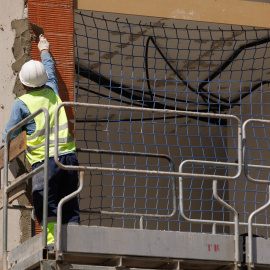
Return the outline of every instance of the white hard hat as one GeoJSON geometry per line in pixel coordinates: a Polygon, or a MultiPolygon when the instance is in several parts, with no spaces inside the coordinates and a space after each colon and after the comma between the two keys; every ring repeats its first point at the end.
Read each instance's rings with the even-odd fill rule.
{"type": "Polygon", "coordinates": [[[19,74],[19,76],[21,83],[29,87],[39,87],[43,85],[47,82],[48,78],[44,65],[41,62],[33,60],[30,60],[23,65],[19,74]]]}

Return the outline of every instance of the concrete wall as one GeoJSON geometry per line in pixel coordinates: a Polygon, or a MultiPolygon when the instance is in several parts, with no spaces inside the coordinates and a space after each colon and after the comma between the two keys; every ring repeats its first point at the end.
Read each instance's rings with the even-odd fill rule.
{"type": "MultiPolygon", "coordinates": [[[[1,139],[6,124],[10,116],[12,105],[15,98],[23,93],[22,89],[18,81],[17,72],[21,66],[29,57],[29,53],[25,48],[28,44],[29,33],[27,32],[28,26],[27,20],[24,15],[24,8],[25,4],[24,0],[10,0],[8,1],[1,1],[0,8],[0,57],[0,82],[1,80],[0,89],[0,97],[1,95],[0,104],[0,135],[1,139]],[[19,43],[24,43],[26,46],[19,46],[19,43]]],[[[28,234],[24,223],[25,219],[20,217],[25,214],[17,210],[8,210],[9,217],[8,230],[8,250],[16,246],[22,242],[25,237],[25,233],[28,234]]],[[[0,213],[1,218],[0,221],[0,257],[2,257],[2,210],[0,213]]],[[[15,178],[11,172],[9,174],[9,180],[13,180],[15,178]]],[[[27,202],[24,197],[23,201],[15,202],[22,204],[27,202]]],[[[3,171],[1,171],[1,177],[3,180],[3,171]]],[[[27,219],[29,222],[29,211],[27,219]]]]}

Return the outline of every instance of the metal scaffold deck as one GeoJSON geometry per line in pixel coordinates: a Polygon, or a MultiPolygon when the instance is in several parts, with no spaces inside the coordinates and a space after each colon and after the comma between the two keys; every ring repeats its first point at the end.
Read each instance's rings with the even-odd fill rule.
{"type": "Polygon", "coordinates": [[[56,269],[56,265],[60,269],[102,269],[120,268],[182,269],[220,269],[225,266],[233,270],[235,257],[234,242],[234,237],[221,235],[175,232],[157,231],[147,230],[81,226],[73,226],[63,226],[62,237],[62,250],[59,252],[52,249],[43,250],[42,246],[41,235],[38,235],[9,252],[8,259],[9,269],[56,269]]]}
{"type": "MultiPolygon", "coordinates": [[[[8,269],[12,270],[27,269],[42,269],[46,270],[57,269],[98,269],[102,270],[117,269],[128,269],[132,268],[141,269],[199,269],[203,270],[232,269],[245,269],[245,244],[248,240],[244,237],[240,237],[240,247],[241,245],[240,258],[241,262],[237,266],[235,263],[234,237],[230,235],[222,235],[195,233],[178,232],[156,231],[136,229],[129,229],[101,227],[75,226],[63,226],[62,249],[60,253],[51,247],[47,249],[43,249],[42,244],[42,235],[40,234],[30,239],[21,245],[10,251],[8,255],[8,269]]],[[[253,248],[255,269],[269,269],[270,261],[270,241],[262,238],[255,237],[253,248]]]]}

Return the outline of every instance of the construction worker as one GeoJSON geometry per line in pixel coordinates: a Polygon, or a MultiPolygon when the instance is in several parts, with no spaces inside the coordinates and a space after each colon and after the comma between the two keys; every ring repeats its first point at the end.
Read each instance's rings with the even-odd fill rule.
{"type": "MultiPolygon", "coordinates": [[[[42,107],[46,108],[49,112],[50,118],[50,134],[49,157],[48,212],[48,220],[47,231],[48,235],[47,244],[54,243],[54,226],[57,220],[57,207],[60,200],[77,189],[78,181],[78,175],[77,171],[62,170],[56,164],[54,160],[54,120],[55,108],[62,102],[59,96],[57,81],[55,73],[55,64],[49,52],[50,44],[42,34],[39,39],[38,48],[41,54],[42,62],[30,60],[23,65],[19,74],[19,78],[27,93],[15,100],[12,109],[11,116],[5,128],[2,141],[4,144],[7,133],[11,128],[22,120],[42,107]]],[[[12,134],[11,139],[17,136],[22,130],[26,130],[27,138],[27,149],[26,156],[32,166],[32,171],[44,163],[45,155],[45,125],[44,114],[41,113],[18,130],[12,134]]],[[[78,161],[75,152],[75,144],[73,139],[68,130],[68,122],[64,107],[59,110],[59,162],[65,165],[69,165],[78,166],[78,161]]],[[[42,170],[32,177],[32,190],[35,214],[40,225],[42,228],[43,204],[44,170],[42,170]]],[[[74,198],[64,204],[63,209],[63,224],[80,223],[78,199],[74,198]]]]}

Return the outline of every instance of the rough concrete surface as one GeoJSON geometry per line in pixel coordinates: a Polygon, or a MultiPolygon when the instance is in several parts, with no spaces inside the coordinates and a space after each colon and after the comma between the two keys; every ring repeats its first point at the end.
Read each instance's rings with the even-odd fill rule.
{"type": "Polygon", "coordinates": [[[16,61],[12,64],[12,68],[14,72],[17,76],[16,77],[16,81],[14,87],[13,93],[14,93],[16,97],[18,97],[25,93],[25,91],[21,84],[19,80],[18,74],[23,64],[31,59],[30,53],[31,45],[30,47],[31,35],[29,29],[28,19],[22,19],[18,20],[15,20],[11,22],[12,29],[14,29],[16,34],[14,42],[12,49],[14,57],[16,61]]]}

